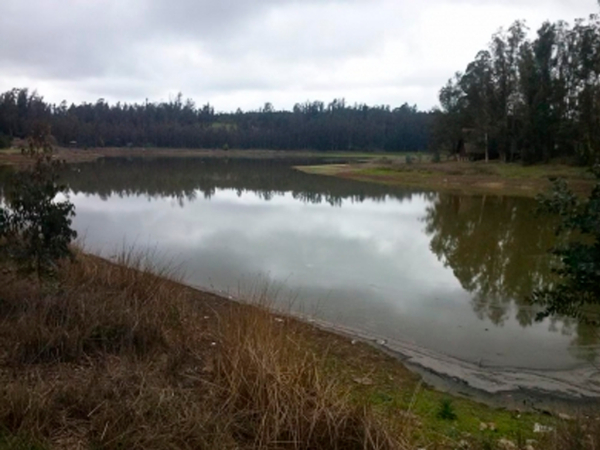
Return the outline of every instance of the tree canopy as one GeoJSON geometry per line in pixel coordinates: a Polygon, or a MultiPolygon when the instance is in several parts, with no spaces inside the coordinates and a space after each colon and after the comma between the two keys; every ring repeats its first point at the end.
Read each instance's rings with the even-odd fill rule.
{"type": "Polygon", "coordinates": [[[487,49],[480,51],[464,72],[457,73],[441,90],[439,96],[441,108],[436,114],[434,129],[434,145],[457,152],[457,142],[465,138],[480,154],[487,150],[491,156],[506,160],[522,159],[524,163],[546,162],[553,158],[568,157],[584,164],[592,164],[600,155],[600,20],[596,14],[586,19],[578,19],[572,27],[563,21],[543,23],[532,40],[528,38],[528,28],[524,22],[518,21],[507,29],[495,33],[487,49]]]}

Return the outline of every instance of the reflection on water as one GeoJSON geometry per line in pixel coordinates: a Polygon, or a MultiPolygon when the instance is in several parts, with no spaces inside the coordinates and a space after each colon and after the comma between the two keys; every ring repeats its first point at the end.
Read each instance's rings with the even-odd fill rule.
{"type": "Polygon", "coordinates": [[[285,286],[296,300],[294,307],[321,318],[395,340],[409,341],[444,354],[485,364],[549,369],[568,368],[594,360],[599,343],[596,327],[563,320],[534,322],[536,310],[525,301],[532,289],[552,281],[547,251],[553,242],[552,220],[533,218],[534,201],[528,199],[420,193],[378,185],[304,174],[290,169],[290,161],[233,160],[110,160],[78,166],[66,174],[77,209],[76,226],[93,249],[115,249],[125,240],[141,247],[152,246],[184,265],[187,283],[235,292],[239,283],[253,283],[260,273],[285,286]]]}
{"type": "MultiPolygon", "coordinates": [[[[472,294],[471,304],[474,311],[480,319],[486,318],[496,325],[501,326],[508,320],[516,319],[522,327],[531,326],[539,309],[531,305],[527,300],[532,290],[552,284],[554,279],[551,269],[553,261],[548,255],[548,249],[557,242],[554,233],[556,220],[550,217],[535,217],[532,212],[534,206],[531,201],[497,196],[466,196],[440,195],[427,208],[425,218],[426,232],[431,238],[430,249],[446,267],[450,268],[465,290],[472,294]]],[[[549,330],[573,337],[573,350],[578,358],[594,361],[600,337],[597,326],[572,320],[554,320],[550,322],[549,330]]]]}
{"type": "Polygon", "coordinates": [[[510,308],[513,303],[517,306],[516,318],[523,327],[533,323],[537,311],[528,304],[526,299],[533,289],[546,285],[552,281],[547,250],[553,242],[553,220],[533,221],[531,202],[504,197],[490,196],[455,196],[441,195],[427,207],[425,219],[426,231],[431,238],[430,249],[446,267],[450,268],[465,290],[473,294],[471,303],[475,312],[480,318],[487,317],[496,325],[501,325],[510,318],[510,308]]]}

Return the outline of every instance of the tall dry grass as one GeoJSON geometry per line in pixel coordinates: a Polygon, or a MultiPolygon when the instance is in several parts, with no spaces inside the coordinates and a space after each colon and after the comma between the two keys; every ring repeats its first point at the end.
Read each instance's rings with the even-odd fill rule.
{"type": "Polygon", "coordinates": [[[125,251],[115,264],[79,253],[77,261],[62,264],[56,284],[42,285],[3,271],[0,295],[0,448],[38,445],[42,448],[149,449],[222,449],[239,448],[268,449],[397,449],[404,445],[368,407],[351,403],[347,391],[323,370],[323,356],[315,355],[303,342],[302,331],[293,321],[278,319],[261,306],[234,304],[194,291],[177,283],[169,271],[156,272],[148,258],[125,251]]]}
{"type": "MultiPolygon", "coordinates": [[[[400,414],[395,422],[372,411],[367,398],[349,395],[352,387],[340,381],[325,368],[327,353],[315,349],[306,325],[270,313],[268,289],[256,289],[248,304],[238,304],[182,286],[171,271],[156,268],[150,255],[140,256],[130,250],[122,252],[115,263],[79,253],[75,262],[64,262],[54,283],[41,285],[35,280],[22,279],[8,266],[0,267],[0,449],[248,449],[378,449],[385,450],[410,448],[410,426],[400,414]]],[[[597,450],[600,439],[599,421],[565,423],[551,433],[539,437],[533,448],[597,450]]],[[[499,447],[499,439],[469,443],[471,449],[499,447]]],[[[444,439],[434,440],[426,448],[457,448],[444,439]]]]}
{"type": "Polygon", "coordinates": [[[325,376],[322,357],[306,350],[303,333],[294,323],[274,316],[267,309],[238,306],[229,310],[221,320],[219,328],[220,350],[217,354],[214,381],[220,401],[220,414],[230,419],[231,430],[237,438],[251,440],[254,448],[272,448],[276,446],[303,449],[323,448],[332,449],[382,449],[401,448],[400,443],[364,405],[355,405],[351,403],[348,390],[331,377],[325,376]]]}

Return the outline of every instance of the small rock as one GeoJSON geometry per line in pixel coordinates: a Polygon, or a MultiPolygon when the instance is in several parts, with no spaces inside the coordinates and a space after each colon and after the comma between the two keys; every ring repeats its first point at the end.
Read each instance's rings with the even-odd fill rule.
{"type": "Polygon", "coordinates": [[[354,339],[352,341],[351,339],[351,344],[354,345],[358,342],[356,341],[358,340],[354,339]]]}
{"type": "Polygon", "coordinates": [[[388,342],[387,341],[383,339],[379,339],[375,342],[379,345],[384,345],[388,342]]]}
{"type": "Polygon", "coordinates": [[[458,445],[460,449],[468,449],[470,446],[468,442],[464,440],[462,440],[458,442],[458,445]]]}
{"type": "Polygon", "coordinates": [[[479,428],[480,431],[484,431],[488,429],[488,427],[487,423],[481,422],[479,428]]]}
{"type": "Polygon", "coordinates": [[[533,447],[534,446],[538,443],[537,440],[531,439],[527,439],[526,441],[526,445],[529,446],[533,447]]]}
{"type": "Polygon", "coordinates": [[[368,377],[364,377],[360,378],[361,377],[352,378],[354,379],[352,380],[359,384],[366,385],[373,385],[373,381],[369,378],[368,377]]]}
{"type": "Polygon", "coordinates": [[[284,321],[284,319],[276,317],[274,320],[279,323],[283,323],[284,321]]]}
{"type": "Polygon", "coordinates": [[[526,445],[524,449],[525,450],[536,450],[534,449],[536,448],[531,445],[526,445]]]}
{"type": "Polygon", "coordinates": [[[209,316],[204,316],[203,318],[204,320],[208,320],[209,318],[209,316]]]}
{"type": "Polygon", "coordinates": [[[505,438],[503,438],[498,441],[498,446],[502,449],[506,450],[510,450],[517,449],[517,447],[515,443],[505,438]]]}
{"type": "Polygon", "coordinates": [[[488,427],[490,431],[496,431],[497,429],[496,424],[492,422],[490,422],[489,424],[488,422],[488,427]]]}
{"type": "Polygon", "coordinates": [[[211,344],[210,345],[214,347],[215,346],[218,344],[215,342],[211,342],[211,344]]]}
{"type": "Polygon", "coordinates": [[[553,431],[553,428],[548,426],[542,425],[538,423],[535,423],[534,425],[533,432],[536,433],[545,433],[553,431]]]}
{"type": "Polygon", "coordinates": [[[563,413],[559,413],[558,416],[561,420],[570,421],[575,419],[571,416],[567,414],[563,413]]]}

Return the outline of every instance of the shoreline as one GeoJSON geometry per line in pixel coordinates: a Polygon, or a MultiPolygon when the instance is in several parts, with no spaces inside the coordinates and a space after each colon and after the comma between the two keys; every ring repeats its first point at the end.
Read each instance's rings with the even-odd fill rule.
{"type": "MultiPolygon", "coordinates": [[[[153,148],[121,147],[81,149],[77,148],[55,147],[56,157],[70,164],[93,162],[105,158],[140,158],[147,159],[170,158],[263,159],[307,159],[306,165],[295,165],[293,169],[307,174],[332,177],[404,188],[421,189],[426,191],[443,192],[465,195],[497,195],[533,197],[548,190],[551,186],[550,179],[565,178],[575,193],[582,195],[589,193],[594,185],[594,178],[587,168],[555,163],[524,166],[518,163],[503,163],[496,161],[461,162],[448,160],[437,163],[430,162],[430,154],[367,153],[355,152],[319,152],[307,150],[277,150],[249,149],[245,150],[153,148]],[[405,163],[410,156],[412,163],[405,163]]],[[[24,167],[30,162],[17,148],[0,151],[0,166],[24,167]]]]}
{"type": "MultiPolygon", "coordinates": [[[[440,392],[445,392],[451,395],[474,400],[492,408],[501,408],[514,411],[530,411],[556,415],[566,412],[582,411],[592,410],[600,405],[600,382],[595,381],[600,378],[600,371],[591,366],[560,370],[542,370],[507,367],[483,367],[474,363],[439,353],[407,342],[393,341],[354,329],[317,319],[311,316],[282,312],[275,309],[269,311],[275,316],[284,316],[331,334],[347,339],[351,342],[361,342],[380,352],[392,357],[407,369],[416,374],[428,385],[440,392]]],[[[197,291],[214,295],[228,301],[252,306],[252,304],[217,290],[211,290],[201,286],[183,284],[197,291]]]]}
{"type": "Polygon", "coordinates": [[[526,197],[533,197],[548,190],[551,186],[551,179],[565,178],[574,191],[579,194],[589,193],[594,185],[594,179],[587,168],[570,166],[562,164],[544,164],[533,166],[525,166],[515,163],[502,163],[497,161],[483,162],[467,162],[447,161],[436,163],[427,162],[406,164],[395,158],[384,163],[376,161],[342,164],[332,164],[305,166],[295,166],[294,169],[308,174],[333,177],[400,187],[425,189],[430,191],[472,195],[502,195],[526,197]]]}
{"type": "MultiPolygon", "coordinates": [[[[315,161],[327,159],[364,160],[376,159],[386,155],[382,153],[338,152],[320,152],[308,150],[275,150],[253,149],[233,149],[229,150],[215,149],[158,148],[120,147],[92,148],[88,149],[59,147],[55,147],[56,157],[70,164],[92,162],[104,158],[234,158],[263,159],[289,159],[298,158],[314,159],[315,161]]],[[[21,154],[20,149],[13,148],[6,150],[0,150],[0,165],[21,166],[28,164],[27,158],[21,154]]]]}
{"type": "MultiPolygon", "coordinates": [[[[265,288],[236,297],[187,284],[167,268],[158,267],[149,255],[126,250],[111,260],[78,251],[75,261],[64,261],[57,276],[62,289],[54,291],[19,275],[14,266],[0,266],[0,283],[8,287],[3,293],[0,327],[0,379],[7,387],[0,395],[0,426],[6,425],[9,438],[23,431],[51,443],[57,426],[70,438],[102,441],[124,435],[147,437],[140,429],[157,429],[170,439],[186,416],[201,440],[206,436],[203,424],[225,424],[222,436],[240,437],[227,424],[255,423],[257,404],[268,421],[275,420],[281,407],[292,408],[293,417],[303,417],[319,401],[316,411],[325,411],[322,430],[333,430],[327,424],[355,413],[351,428],[376,426],[383,436],[399,436],[411,446],[394,448],[426,448],[455,449],[457,439],[471,443],[471,448],[485,448],[490,441],[533,439],[543,443],[551,434],[541,435],[535,429],[557,430],[567,439],[570,418],[594,423],[598,408],[586,408],[582,401],[568,405],[564,402],[547,408],[540,403],[515,402],[513,410],[497,404],[490,408],[483,397],[455,389],[456,380],[445,377],[448,389],[422,372],[405,356],[375,342],[374,337],[298,315],[281,313],[265,288]],[[218,411],[224,399],[243,399],[243,403],[230,403],[234,409],[224,417],[202,415],[207,411],[218,411]],[[65,408],[74,413],[58,425],[49,418],[59,416],[65,408]],[[110,420],[116,413],[134,417],[134,424],[110,420]],[[453,414],[452,419],[440,416],[445,404],[453,414]],[[22,420],[2,423],[16,414],[22,420]],[[163,392],[171,400],[165,410],[163,392]]],[[[334,438],[343,440],[349,431],[343,431],[334,438]]]]}

